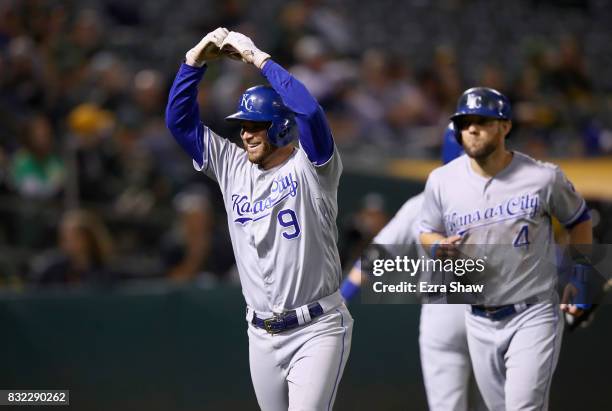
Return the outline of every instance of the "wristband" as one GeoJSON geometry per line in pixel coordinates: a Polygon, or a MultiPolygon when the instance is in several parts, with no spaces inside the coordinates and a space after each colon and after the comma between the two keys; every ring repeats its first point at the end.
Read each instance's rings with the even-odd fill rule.
{"type": "Polygon", "coordinates": [[[575,263],[572,277],[570,281],[573,286],[578,290],[578,293],[574,299],[579,302],[573,304],[578,308],[584,310],[591,308],[592,304],[587,302],[588,298],[588,273],[591,268],[590,264],[575,263]]]}
{"type": "Polygon", "coordinates": [[[432,258],[436,258],[437,249],[439,248],[441,241],[442,240],[438,240],[431,246],[430,250],[430,254],[432,258]]]}
{"type": "Polygon", "coordinates": [[[340,288],[340,292],[345,301],[348,301],[352,299],[359,292],[360,288],[360,286],[355,284],[354,283],[349,280],[351,279],[346,278],[342,283],[340,288]]]}

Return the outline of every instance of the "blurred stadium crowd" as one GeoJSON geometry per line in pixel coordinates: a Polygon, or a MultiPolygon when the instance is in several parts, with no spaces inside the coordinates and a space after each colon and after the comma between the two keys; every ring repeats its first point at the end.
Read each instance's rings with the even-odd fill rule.
{"type": "MultiPolygon", "coordinates": [[[[385,158],[389,155],[436,159],[443,131],[460,91],[475,84],[499,88],[511,97],[515,112],[514,146],[539,158],[554,156],[598,156],[612,153],[612,52],[608,24],[612,19],[612,9],[605,0],[523,0],[501,3],[479,0],[429,0],[360,2],[356,0],[251,2],[235,0],[214,1],[166,0],[127,2],[120,0],[1,0],[0,15],[0,285],[13,287],[69,283],[108,286],[122,279],[172,278],[178,281],[194,280],[207,284],[235,280],[233,257],[218,189],[195,171],[165,128],[163,117],[168,89],[185,52],[212,28],[223,26],[253,36],[257,45],[301,79],[324,106],[341,152],[385,158]]],[[[222,119],[234,109],[242,90],[263,80],[251,66],[225,60],[210,66],[200,101],[202,119],[221,135],[238,137],[237,130],[222,119]]]]}

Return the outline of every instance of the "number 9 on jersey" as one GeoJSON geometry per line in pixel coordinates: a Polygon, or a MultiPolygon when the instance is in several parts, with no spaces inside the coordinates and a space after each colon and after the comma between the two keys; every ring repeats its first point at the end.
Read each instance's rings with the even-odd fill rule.
{"type": "Polygon", "coordinates": [[[300,229],[297,217],[294,211],[290,209],[287,209],[280,211],[277,218],[280,225],[287,229],[282,232],[282,236],[287,239],[294,239],[300,235],[300,229]]]}

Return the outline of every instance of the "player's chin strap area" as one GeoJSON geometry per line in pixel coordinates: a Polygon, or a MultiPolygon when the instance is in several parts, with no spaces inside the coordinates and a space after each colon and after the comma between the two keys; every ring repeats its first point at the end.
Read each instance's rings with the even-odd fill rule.
{"type": "Polygon", "coordinates": [[[308,324],[313,320],[339,306],[343,301],[339,291],[336,292],[315,302],[298,307],[297,309],[288,311],[281,314],[274,314],[265,318],[266,316],[260,313],[259,315],[249,307],[247,307],[247,321],[256,327],[264,329],[270,334],[276,334],[308,324]]]}

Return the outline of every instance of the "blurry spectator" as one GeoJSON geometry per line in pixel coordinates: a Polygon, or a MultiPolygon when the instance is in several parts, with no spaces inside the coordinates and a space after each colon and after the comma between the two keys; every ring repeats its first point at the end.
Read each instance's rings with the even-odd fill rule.
{"type": "Polygon", "coordinates": [[[163,258],[169,278],[176,281],[188,281],[198,279],[214,283],[228,280],[228,273],[234,262],[232,248],[226,232],[222,231],[225,225],[215,225],[215,216],[209,200],[207,190],[202,186],[191,188],[177,195],[174,203],[177,214],[176,224],[172,231],[163,242],[163,258]]]}
{"type": "Polygon", "coordinates": [[[447,45],[436,47],[432,66],[436,72],[437,78],[440,83],[442,100],[440,102],[441,107],[446,113],[450,113],[454,112],[456,100],[463,88],[461,81],[461,77],[457,65],[457,59],[455,49],[447,45]]]}
{"type": "Polygon", "coordinates": [[[54,197],[62,190],[65,176],[65,171],[63,162],[55,152],[53,131],[48,119],[42,115],[35,115],[29,122],[24,142],[24,148],[15,154],[12,166],[12,173],[13,183],[19,194],[26,198],[35,199],[46,199],[54,197]]]}
{"type": "Polygon", "coordinates": [[[108,52],[102,52],[97,54],[92,58],[90,66],[90,84],[87,84],[87,100],[98,104],[102,109],[111,110],[118,110],[123,105],[129,102],[129,91],[130,87],[131,73],[119,57],[112,53],[108,52]]]}
{"type": "Polygon", "coordinates": [[[385,121],[388,97],[391,92],[391,83],[387,71],[387,56],[381,51],[373,49],[365,52],[362,57],[360,69],[360,80],[350,90],[346,90],[344,102],[347,106],[347,117],[356,122],[360,122],[358,139],[362,142],[369,142],[381,146],[388,146],[393,137],[391,127],[385,121]]]}
{"type": "Polygon", "coordinates": [[[140,71],[135,75],[133,85],[133,101],[141,112],[142,117],[158,117],[164,112],[166,96],[166,88],[162,74],[156,70],[148,69],[140,71]]]}
{"type": "Polygon", "coordinates": [[[119,125],[113,137],[113,152],[115,163],[115,178],[113,186],[109,188],[113,194],[115,211],[119,214],[125,216],[143,216],[150,212],[156,205],[170,194],[168,185],[149,151],[144,144],[142,124],[139,120],[126,118],[119,125]]]}
{"type": "Polygon", "coordinates": [[[8,47],[8,56],[5,73],[2,76],[1,82],[2,86],[2,92],[10,104],[13,111],[41,110],[45,108],[47,93],[45,89],[44,74],[40,59],[40,54],[36,48],[32,39],[26,36],[20,36],[11,40],[8,47]]]}
{"type": "Polygon", "coordinates": [[[292,1],[283,3],[279,18],[272,27],[279,31],[274,37],[277,43],[269,48],[280,63],[288,63],[293,61],[291,54],[302,37],[312,35],[326,40],[332,47],[334,52],[344,55],[348,54],[355,48],[355,44],[344,18],[322,2],[314,1],[292,1]]]}
{"type": "Polygon", "coordinates": [[[481,86],[493,88],[497,90],[506,90],[505,74],[501,67],[494,63],[488,63],[482,68],[479,84],[481,86]]]}
{"type": "Polygon", "coordinates": [[[362,200],[361,208],[348,217],[344,226],[344,246],[341,252],[341,259],[343,267],[347,264],[351,264],[359,258],[362,251],[371,241],[378,232],[385,226],[389,219],[389,215],[385,210],[385,199],[378,193],[372,192],[365,195],[362,200]]]}
{"type": "Polygon", "coordinates": [[[582,98],[585,94],[590,92],[591,86],[591,82],[588,76],[586,64],[579,42],[574,36],[567,35],[562,37],[560,42],[556,66],[552,73],[553,79],[553,87],[561,91],[566,94],[568,98],[575,99],[582,98]]]}
{"type": "Polygon", "coordinates": [[[290,69],[293,74],[307,87],[318,101],[324,100],[329,94],[333,92],[333,86],[330,76],[332,73],[326,71],[327,58],[324,44],[321,40],[313,36],[306,36],[298,40],[294,48],[294,55],[299,64],[290,69]]]}
{"type": "Polygon", "coordinates": [[[340,85],[357,78],[358,70],[357,65],[351,61],[347,61],[335,60],[331,58],[326,46],[322,40],[314,36],[305,36],[296,43],[294,50],[294,54],[296,59],[299,64],[292,67],[290,70],[296,78],[303,82],[324,108],[334,104],[340,85]]]}
{"type": "Polygon", "coordinates": [[[284,4],[279,14],[278,23],[278,27],[274,27],[278,32],[274,37],[276,44],[270,46],[271,53],[280,64],[287,64],[293,61],[293,53],[296,43],[305,35],[314,34],[308,27],[309,13],[308,6],[303,1],[291,1],[284,4]]]}
{"type": "Polygon", "coordinates": [[[42,256],[34,262],[31,277],[36,283],[43,285],[60,284],[75,285],[109,286],[116,277],[112,267],[113,249],[113,242],[111,236],[103,222],[94,214],[84,210],[73,210],[65,213],[59,224],[59,249],[42,256]]]}
{"type": "Polygon", "coordinates": [[[75,169],[71,171],[72,177],[77,180],[78,192],[80,199],[86,201],[108,201],[114,197],[116,191],[115,187],[117,183],[117,163],[110,136],[115,125],[115,118],[111,112],[100,109],[97,105],[86,103],[78,106],[72,110],[68,116],[67,121],[70,133],[67,142],[68,151],[75,169]]]}

